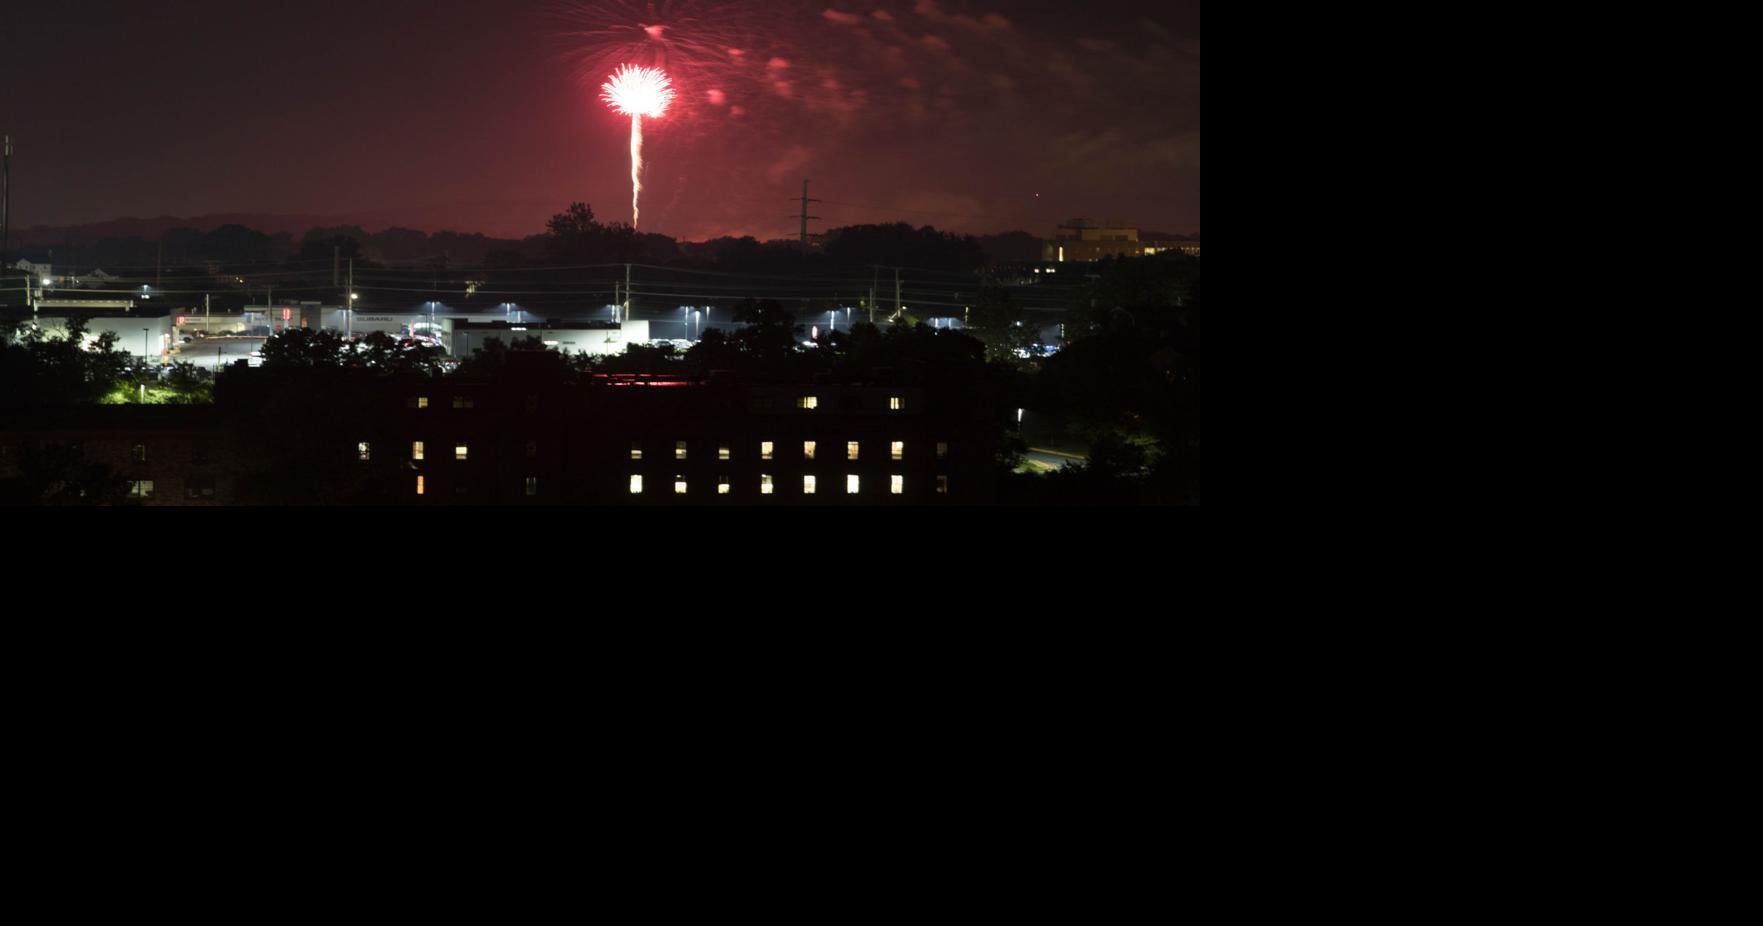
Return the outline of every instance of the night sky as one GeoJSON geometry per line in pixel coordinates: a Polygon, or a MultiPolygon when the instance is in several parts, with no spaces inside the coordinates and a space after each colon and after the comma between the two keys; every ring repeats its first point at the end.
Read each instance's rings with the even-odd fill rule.
{"type": "Polygon", "coordinates": [[[66,225],[119,218],[244,213],[358,218],[372,230],[387,223],[518,237],[535,234],[570,201],[587,201],[603,221],[630,221],[629,124],[599,101],[599,86],[618,62],[666,66],[682,96],[677,110],[646,126],[648,160],[642,229],[696,241],[723,234],[793,237],[801,180],[813,179],[815,228],[898,220],[979,234],[1019,229],[1047,235],[1058,221],[1080,216],[1186,235],[1200,225],[1200,38],[1198,2],[1031,3],[1014,0],[895,0],[551,3],[514,0],[311,0],[287,5],[217,0],[65,0],[54,4],[0,3],[0,35],[7,36],[0,127],[15,138],[13,228],[66,225]]]}

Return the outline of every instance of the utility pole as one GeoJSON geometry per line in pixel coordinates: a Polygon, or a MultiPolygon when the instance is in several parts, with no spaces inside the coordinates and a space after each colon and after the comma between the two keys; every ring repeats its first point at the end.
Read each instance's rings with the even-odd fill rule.
{"type": "Polygon", "coordinates": [[[631,278],[632,266],[628,262],[626,265],[626,276],[623,295],[624,299],[623,304],[624,318],[624,322],[629,322],[631,313],[631,278]]]}
{"type": "Polygon", "coordinates": [[[903,311],[902,289],[901,287],[900,268],[894,268],[896,297],[896,318],[899,318],[903,311]]]}
{"type": "Polygon", "coordinates": [[[801,245],[806,249],[809,243],[808,221],[813,220],[820,220],[822,218],[808,215],[809,202],[819,203],[823,201],[816,199],[810,199],[808,195],[810,181],[805,180],[801,200],[801,212],[800,216],[801,224],[801,245]]]}
{"type": "Polygon", "coordinates": [[[356,299],[353,284],[353,259],[349,260],[349,282],[348,291],[345,295],[346,329],[346,338],[352,340],[352,323],[353,303],[356,299]]]}
{"type": "Polygon", "coordinates": [[[212,336],[211,294],[205,294],[205,322],[204,331],[205,335],[212,336]]]}
{"type": "Polygon", "coordinates": [[[879,266],[872,264],[872,284],[869,291],[869,298],[868,302],[869,314],[869,323],[873,326],[875,319],[875,308],[877,288],[879,277],[879,266]]]}
{"type": "Polygon", "coordinates": [[[10,192],[10,161],[13,149],[10,135],[5,135],[4,140],[4,166],[0,170],[0,271],[10,268],[6,265],[9,254],[9,214],[10,192]]]}

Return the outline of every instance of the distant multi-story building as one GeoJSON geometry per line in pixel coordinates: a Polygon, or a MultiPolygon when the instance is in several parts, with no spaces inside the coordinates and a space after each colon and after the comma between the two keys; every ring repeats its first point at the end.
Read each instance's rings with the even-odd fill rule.
{"type": "Polygon", "coordinates": [[[654,375],[558,375],[555,355],[515,350],[508,369],[494,381],[365,374],[344,381],[303,371],[237,370],[222,383],[216,407],[113,407],[0,414],[0,483],[20,476],[20,460],[47,447],[75,448],[81,461],[106,464],[128,481],[128,500],[151,506],[253,504],[712,506],[863,506],[981,504],[995,500],[996,427],[987,397],[966,388],[897,383],[883,370],[859,382],[757,383],[718,373],[705,380],[654,375]]]}
{"type": "Polygon", "coordinates": [[[1195,256],[1199,255],[1200,241],[1191,239],[1162,237],[1141,239],[1140,229],[1130,227],[1093,226],[1079,218],[1059,225],[1052,236],[1043,243],[1043,262],[1094,262],[1110,257],[1149,256],[1172,251],[1179,251],[1195,256]]]}

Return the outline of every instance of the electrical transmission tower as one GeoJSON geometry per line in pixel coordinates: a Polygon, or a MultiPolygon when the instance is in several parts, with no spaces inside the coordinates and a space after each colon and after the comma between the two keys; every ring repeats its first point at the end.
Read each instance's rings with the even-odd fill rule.
{"type": "Polygon", "coordinates": [[[823,201],[816,199],[810,199],[808,195],[810,181],[805,180],[801,201],[801,213],[799,217],[801,222],[801,244],[806,249],[809,244],[809,238],[808,221],[813,220],[821,220],[821,217],[812,216],[808,215],[809,203],[818,203],[823,201]]]}

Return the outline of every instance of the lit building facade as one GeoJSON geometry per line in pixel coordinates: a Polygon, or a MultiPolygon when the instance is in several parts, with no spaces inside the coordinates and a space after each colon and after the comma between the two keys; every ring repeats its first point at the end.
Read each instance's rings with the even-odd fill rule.
{"type": "Polygon", "coordinates": [[[1073,220],[1059,226],[1052,237],[1043,241],[1042,260],[1047,263],[1074,262],[1092,262],[1111,257],[1149,256],[1176,251],[1199,257],[1200,242],[1192,239],[1178,238],[1141,239],[1140,229],[1127,227],[1093,226],[1081,220],[1073,220]]]}

